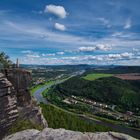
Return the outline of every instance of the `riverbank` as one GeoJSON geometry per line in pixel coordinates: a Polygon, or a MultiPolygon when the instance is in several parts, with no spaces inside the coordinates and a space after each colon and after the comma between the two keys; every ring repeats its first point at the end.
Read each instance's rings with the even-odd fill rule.
{"type": "MultiPolygon", "coordinates": [[[[122,133],[128,134],[136,138],[140,139],[140,131],[120,125],[110,122],[106,121],[102,119],[97,118],[99,117],[92,118],[85,115],[80,116],[82,115],[80,114],[74,113],[67,110],[65,110],[61,108],[64,111],[68,113],[73,113],[74,115],[78,115],[77,116],[82,118],[86,120],[84,121],[89,121],[91,124],[91,122],[95,124],[96,125],[101,125],[109,127],[111,127],[113,131],[119,132],[122,133]]],[[[41,102],[45,104],[46,105],[48,105],[48,100],[47,102],[46,98],[43,97],[42,93],[48,88],[49,88],[54,85],[54,82],[53,84],[50,84],[46,86],[43,86],[43,87],[36,90],[34,94],[34,97],[39,101],[37,102],[41,102]]],[[[60,108],[58,106],[52,105],[55,106],[56,108],[60,108]]],[[[56,82],[55,85],[56,84],[57,84],[56,82]]]]}

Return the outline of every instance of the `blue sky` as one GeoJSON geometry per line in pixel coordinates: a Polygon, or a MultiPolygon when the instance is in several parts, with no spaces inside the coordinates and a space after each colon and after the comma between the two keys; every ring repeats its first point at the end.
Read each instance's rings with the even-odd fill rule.
{"type": "Polygon", "coordinates": [[[0,0],[0,51],[6,52],[14,62],[19,58],[21,64],[43,64],[47,65],[68,64],[91,64],[106,65],[110,64],[121,65],[140,65],[140,10],[139,6],[140,4],[140,0],[71,0],[0,0]]]}

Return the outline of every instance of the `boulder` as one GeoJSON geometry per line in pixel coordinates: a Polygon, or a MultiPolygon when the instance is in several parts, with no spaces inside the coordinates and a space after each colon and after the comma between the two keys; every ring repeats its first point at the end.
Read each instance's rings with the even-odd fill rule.
{"type": "Polygon", "coordinates": [[[4,140],[136,140],[136,139],[130,136],[124,134],[113,132],[107,132],[91,133],[84,133],[73,131],[63,129],[59,129],[45,128],[44,130],[40,132],[36,130],[32,129],[31,130],[27,130],[20,132],[17,133],[9,136],[3,139],[4,140]]]}

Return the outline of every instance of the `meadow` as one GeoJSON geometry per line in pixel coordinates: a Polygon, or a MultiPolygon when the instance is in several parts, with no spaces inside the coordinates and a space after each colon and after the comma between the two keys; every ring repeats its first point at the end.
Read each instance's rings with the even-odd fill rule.
{"type": "Polygon", "coordinates": [[[93,74],[89,74],[83,77],[85,80],[90,80],[91,81],[101,78],[109,77],[114,76],[112,74],[98,73],[91,73],[93,74]]]}

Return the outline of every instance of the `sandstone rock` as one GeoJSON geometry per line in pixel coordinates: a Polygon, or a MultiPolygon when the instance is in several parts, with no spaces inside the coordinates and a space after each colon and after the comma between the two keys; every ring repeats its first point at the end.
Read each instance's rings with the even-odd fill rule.
{"type": "Polygon", "coordinates": [[[16,68],[18,69],[6,69],[4,72],[5,75],[7,79],[11,82],[15,89],[17,94],[16,93],[17,101],[18,106],[22,107],[30,105],[32,101],[31,98],[29,90],[29,87],[31,79],[31,73],[29,71],[22,69],[16,68]]]}
{"type": "Polygon", "coordinates": [[[4,75],[0,73],[0,135],[1,133],[0,137],[5,134],[10,127],[16,120],[18,118],[18,114],[17,103],[16,93],[13,86],[12,87],[12,83],[9,81],[7,79],[4,75]]]}
{"type": "Polygon", "coordinates": [[[72,131],[63,129],[58,129],[46,128],[41,132],[37,131],[32,129],[31,130],[27,130],[20,132],[17,133],[9,136],[3,139],[4,140],[136,140],[136,139],[130,136],[124,134],[113,132],[108,132],[92,133],[84,133],[72,131]]]}
{"type": "Polygon", "coordinates": [[[5,138],[3,139],[6,140],[30,140],[34,137],[33,136],[37,135],[40,131],[33,129],[29,130],[27,130],[17,133],[16,133],[5,138]]]}
{"type": "Polygon", "coordinates": [[[30,94],[29,87],[31,79],[31,73],[26,70],[20,69],[8,69],[3,72],[5,74],[0,73],[0,139],[8,132],[11,127],[11,126],[16,125],[16,123],[17,119],[22,120],[31,120],[29,121],[34,123],[33,124],[41,125],[43,128],[47,127],[47,123],[43,116],[41,112],[41,110],[32,98],[30,94]]]}
{"type": "Polygon", "coordinates": [[[36,124],[37,124],[43,127],[44,128],[48,126],[48,125],[43,115],[42,116],[41,108],[37,106],[28,106],[30,107],[19,108],[21,109],[20,112],[19,118],[22,119],[28,120],[33,123],[36,124]]]}

